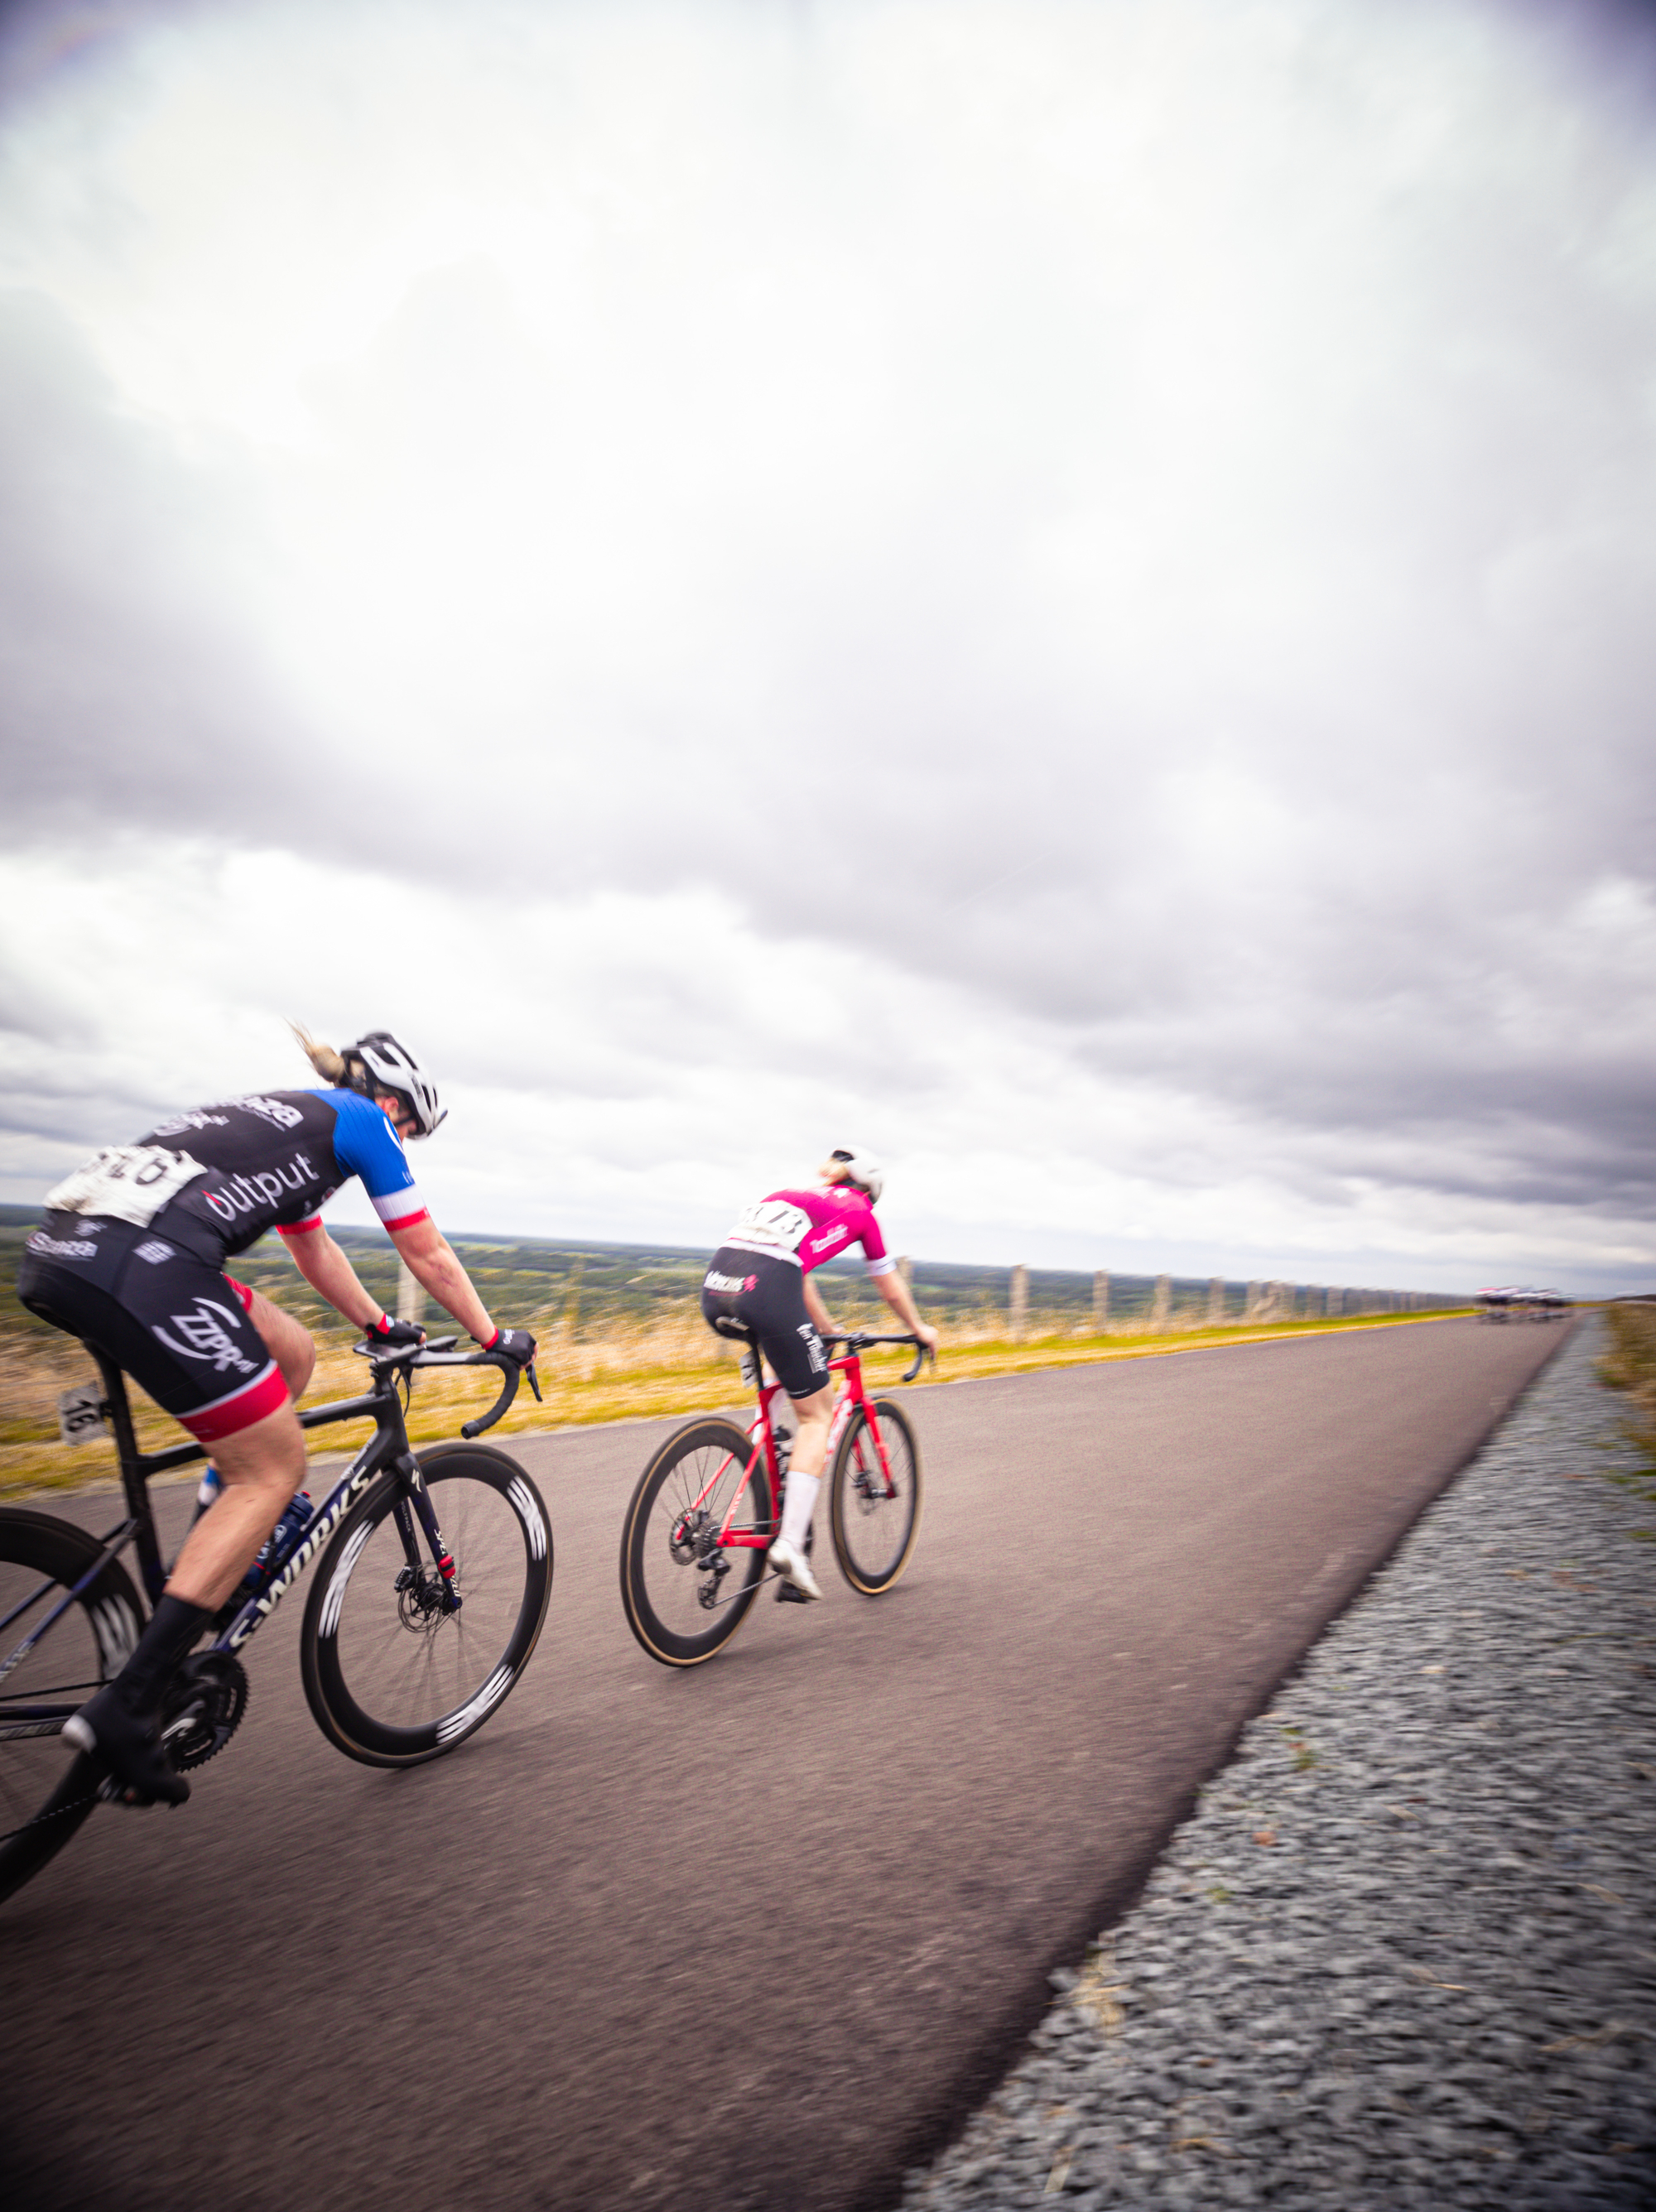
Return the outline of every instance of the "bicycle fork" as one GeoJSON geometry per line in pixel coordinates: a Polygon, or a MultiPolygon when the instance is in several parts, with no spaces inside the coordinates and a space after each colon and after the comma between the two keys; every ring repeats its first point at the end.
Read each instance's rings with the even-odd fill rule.
{"type": "Polygon", "coordinates": [[[405,1562],[394,1583],[399,1593],[411,1595],[424,1612],[431,1610],[434,1595],[426,1582],[415,1523],[417,1517],[440,1579],[441,1595],[434,1609],[445,1615],[460,1612],[464,1601],[455,1586],[456,1565],[441,1534],[430,1496],[417,1463],[410,1462],[401,1470],[407,1487],[393,1505],[393,1516],[403,1546],[405,1562]]]}

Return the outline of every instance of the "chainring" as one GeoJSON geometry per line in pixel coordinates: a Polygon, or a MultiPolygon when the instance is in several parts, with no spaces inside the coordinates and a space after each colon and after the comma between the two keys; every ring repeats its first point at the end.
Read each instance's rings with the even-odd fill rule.
{"type": "Polygon", "coordinates": [[[168,1763],[180,1772],[205,1764],[227,1745],[245,1715],[249,1696],[249,1682],[240,1661],[228,1653],[210,1650],[187,1659],[177,1670],[164,1703],[161,1726],[162,1741],[168,1763]]]}

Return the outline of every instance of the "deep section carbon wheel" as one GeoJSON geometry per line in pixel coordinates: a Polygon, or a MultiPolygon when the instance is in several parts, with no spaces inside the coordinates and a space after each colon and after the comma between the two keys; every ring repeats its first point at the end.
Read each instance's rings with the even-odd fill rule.
{"type": "Polygon", "coordinates": [[[624,1607],[632,1632],[647,1652],[664,1664],[688,1668],[709,1658],[729,1640],[751,1607],[765,1573],[765,1553],[775,1529],[769,1477],[761,1453],[748,1473],[754,1443],[728,1420],[705,1419],[691,1422],[667,1440],[648,1462],[628,1509],[621,1543],[620,1577],[624,1607]],[[762,1538],[758,1545],[729,1543],[732,1535],[762,1538]]]}
{"type": "Polygon", "coordinates": [[[922,1505],[919,1449],[905,1413],[893,1401],[882,1399],[871,1403],[879,1434],[862,1409],[855,1413],[835,1455],[831,1484],[831,1525],[835,1552],[846,1580],[862,1595],[875,1595],[892,1587],[908,1565],[918,1531],[922,1505]]]}
{"type": "Polygon", "coordinates": [[[551,1531],[540,1492],[514,1459],[487,1446],[454,1444],[419,1455],[421,1473],[442,1540],[442,1553],[435,1554],[405,1479],[393,1469],[344,1516],[322,1558],[305,1608],[301,1649],[302,1680],[313,1715],[326,1737],[350,1757],[371,1765],[407,1767],[444,1754],[479,1728],[508,1694],[533,1654],[549,1603],[553,1569],[551,1531]]]}
{"type": "MultiPolygon", "coordinates": [[[[0,1683],[0,1900],[23,1885],[70,1840],[92,1809],[100,1771],[90,1758],[74,1753],[60,1741],[63,1722],[121,1668],[135,1644],[145,1616],[137,1592],[122,1564],[112,1559],[46,1632],[33,1650],[0,1683]]],[[[21,1509],[0,1509],[0,1664],[9,1659],[96,1562],[102,1548],[89,1534],[68,1522],[21,1509]]]]}

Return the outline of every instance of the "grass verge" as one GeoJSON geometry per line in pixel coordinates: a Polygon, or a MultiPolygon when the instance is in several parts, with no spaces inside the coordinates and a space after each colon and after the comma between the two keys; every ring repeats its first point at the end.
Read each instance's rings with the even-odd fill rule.
{"type": "Polygon", "coordinates": [[[1656,1304],[1610,1304],[1603,1309],[1609,1346],[1598,1366],[1600,1379],[1627,1395],[1629,1411],[1623,1431],[1646,1455],[1650,1475],[1656,1478],[1656,1304]]]}

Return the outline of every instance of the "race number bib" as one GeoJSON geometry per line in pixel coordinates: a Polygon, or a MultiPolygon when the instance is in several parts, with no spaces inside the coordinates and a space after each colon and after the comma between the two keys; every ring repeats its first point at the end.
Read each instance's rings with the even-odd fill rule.
{"type": "Polygon", "coordinates": [[[784,1200],[769,1200],[752,1204],[743,1212],[730,1234],[730,1240],[795,1254],[812,1229],[811,1218],[804,1210],[784,1200]]]}
{"type": "Polygon", "coordinates": [[[188,1154],[157,1146],[107,1147],[50,1191],[44,1200],[46,1209],[109,1217],[144,1227],[188,1183],[207,1171],[188,1154]]]}

